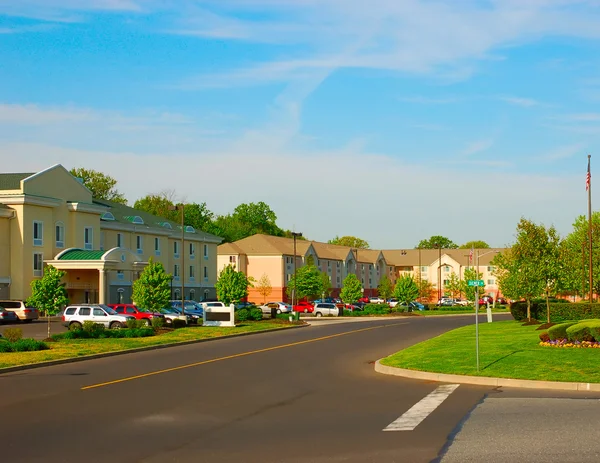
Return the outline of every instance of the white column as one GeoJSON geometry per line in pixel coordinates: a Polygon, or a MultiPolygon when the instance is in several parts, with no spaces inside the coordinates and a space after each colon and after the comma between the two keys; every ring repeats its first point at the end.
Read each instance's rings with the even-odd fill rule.
{"type": "Polygon", "coordinates": [[[103,269],[99,269],[99,298],[98,300],[100,304],[105,304],[106,302],[106,271],[103,269]]]}

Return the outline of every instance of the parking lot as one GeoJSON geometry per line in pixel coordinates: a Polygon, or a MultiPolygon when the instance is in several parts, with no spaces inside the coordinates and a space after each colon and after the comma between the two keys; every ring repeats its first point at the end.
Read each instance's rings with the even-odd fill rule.
{"type": "MultiPolygon", "coordinates": [[[[0,334],[3,334],[7,328],[13,328],[17,327],[22,329],[24,338],[32,338],[38,340],[42,340],[47,338],[48,330],[48,324],[46,319],[40,319],[29,323],[12,323],[0,325],[0,334]]],[[[67,328],[63,326],[60,318],[52,317],[50,323],[51,334],[61,333],[67,331],[67,328]]]]}

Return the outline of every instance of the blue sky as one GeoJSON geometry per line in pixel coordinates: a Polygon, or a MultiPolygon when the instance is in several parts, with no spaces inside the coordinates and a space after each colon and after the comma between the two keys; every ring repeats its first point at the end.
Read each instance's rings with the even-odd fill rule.
{"type": "Polygon", "coordinates": [[[378,248],[414,247],[420,239],[441,233],[459,244],[479,238],[494,246],[510,245],[520,216],[555,227],[567,235],[576,216],[586,213],[585,172],[589,152],[594,175],[600,137],[600,8],[598,0],[460,0],[454,1],[370,0],[99,0],[0,0],[0,159],[3,172],[36,171],[54,164],[97,169],[114,176],[131,203],[145,194],[171,190],[178,199],[205,203],[216,213],[228,213],[241,202],[266,201],[277,214],[280,226],[301,231],[310,238],[324,241],[336,235],[357,235],[378,248]]]}

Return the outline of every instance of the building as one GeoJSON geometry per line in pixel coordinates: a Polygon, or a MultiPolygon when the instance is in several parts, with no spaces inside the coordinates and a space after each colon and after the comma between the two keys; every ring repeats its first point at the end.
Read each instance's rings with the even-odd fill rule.
{"type": "MultiPolygon", "coordinates": [[[[227,265],[231,264],[258,282],[265,274],[269,278],[272,290],[267,299],[272,300],[288,301],[287,286],[294,273],[294,256],[296,256],[296,267],[299,268],[310,260],[323,272],[330,277],[332,288],[331,295],[335,297],[340,294],[344,278],[350,273],[354,273],[361,282],[364,296],[375,296],[382,276],[387,275],[393,283],[401,276],[405,274],[431,282],[436,289],[436,294],[432,294],[432,300],[445,293],[445,288],[454,273],[458,279],[464,279],[464,270],[477,265],[486,285],[480,293],[498,295],[498,287],[490,261],[501,249],[489,249],[475,250],[471,257],[468,249],[432,249],[382,250],[362,249],[304,240],[296,240],[296,251],[294,255],[294,239],[257,234],[232,243],[226,243],[219,246],[217,267],[219,272],[227,265]]],[[[257,288],[250,288],[248,299],[257,302],[263,302],[263,296],[259,294],[257,288]]]]}
{"type": "Polygon", "coordinates": [[[216,297],[215,287],[218,244],[222,241],[219,237],[188,227],[182,228],[179,224],[117,203],[92,198],[92,193],[60,164],[37,173],[0,174],[0,298],[25,299],[31,295],[30,282],[42,276],[45,264],[50,264],[66,272],[64,280],[71,302],[106,303],[131,302],[132,284],[150,260],[161,262],[168,273],[172,273],[172,298],[180,298],[182,285],[187,299],[201,300],[216,297]]]}

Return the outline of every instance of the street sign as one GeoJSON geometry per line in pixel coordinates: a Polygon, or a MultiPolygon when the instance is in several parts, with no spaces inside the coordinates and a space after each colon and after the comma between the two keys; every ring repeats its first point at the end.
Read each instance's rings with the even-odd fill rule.
{"type": "Polygon", "coordinates": [[[484,287],[485,285],[483,280],[468,280],[468,286],[473,287],[484,287]]]}

